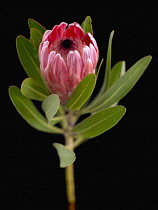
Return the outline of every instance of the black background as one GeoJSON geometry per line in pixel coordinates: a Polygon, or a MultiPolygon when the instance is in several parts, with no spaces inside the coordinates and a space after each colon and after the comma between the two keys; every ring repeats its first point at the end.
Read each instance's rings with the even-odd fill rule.
{"type": "MultiPolygon", "coordinates": [[[[25,122],[16,111],[11,102],[8,96],[8,86],[15,85],[19,87],[26,75],[18,59],[15,46],[15,37],[20,34],[29,37],[29,30],[27,24],[27,18],[33,18],[49,29],[63,21],[69,23],[76,22],[81,23],[87,15],[91,16],[93,21],[94,35],[97,41],[100,51],[100,59],[106,56],[107,45],[110,32],[115,29],[113,44],[113,52],[112,63],[122,60],[126,61],[127,69],[141,58],[147,55],[152,55],[153,59],[146,72],[134,88],[120,103],[127,108],[126,114],[117,126],[100,136],[91,140],[76,149],[77,158],[75,164],[76,187],[77,201],[77,210],[98,209],[121,209],[148,209],[153,210],[157,209],[156,205],[157,197],[157,178],[156,173],[157,163],[157,138],[156,134],[157,122],[157,88],[158,54],[158,37],[157,26],[158,15],[156,3],[149,1],[136,1],[138,2],[130,1],[124,3],[120,1],[107,1],[99,3],[85,2],[63,2],[55,1],[47,3],[42,1],[40,6],[32,6],[27,7],[27,3],[22,1],[20,5],[11,4],[2,6],[0,10],[1,26],[0,43],[1,41],[1,67],[0,71],[1,79],[1,117],[0,162],[0,173],[2,177],[0,180],[0,200],[1,209],[14,209],[18,207],[21,209],[38,208],[46,209],[62,210],[66,209],[64,170],[59,168],[59,161],[55,150],[52,146],[53,141],[63,143],[63,136],[52,135],[36,131],[25,122]]],[[[104,70],[105,62],[102,69],[104,70]]]]}

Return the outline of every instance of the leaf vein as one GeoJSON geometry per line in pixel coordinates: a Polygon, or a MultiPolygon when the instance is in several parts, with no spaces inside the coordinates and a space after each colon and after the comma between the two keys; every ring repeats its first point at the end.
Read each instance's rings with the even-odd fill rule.
{"type": "Polygon", "coordinates": [[[33,117],[41,123],[41,124],[50,129],[53,131],[54,130],[58,132],[59,132],[59,129],[56,128],[48,125],[45,121],[44,123],[44,119],[43,121],[41,118],[34,114],[34,112],[27,107],[29,106],[26,106],[26,105],[23,101],[19,99],[19,96],[18,98],[15,94],[15,96],[17,99],[18,100],[22,103],[25,108],[30,112],[30,115],[31,113],[33,117]]]}
{"type": "Polygon", "coordinates": [[[46,112],[46,115],[48,115],[51,110],[52,107],[58,103],[57,99],[49,108],[46,112]]]}
{"type": "MultiPolygon", "coordinates": [[[[34,62],[34,58],[33,60],[32,57],[26,47],[24,43],[21,41],[21,42],[23,46],[23,47],[27,53],[31,61],[35,67],[36,71],[40,72],[40,70],[35,61],[34,62]]],[[[31,43],[30,42],[30,44],[31,44],[31,43]]]]}
{"type": "Polygon", "coordinates": [[[72,108],[82,96],[90,82],[91,82],[92,78],[90,78],[85,87],[78,98],[77,98],[76,102],[75,100],[74,102],[70,107],[71,110],[72,108]]]}
{"type": "Polygon", "coordinates": [[[22,86],[26,87],[39,95],[45,98],[46,98],[46,95],[40,92],[39,92],[31,87],[25,84],[22,86]]]}
{"type": "MultiPolygon", "coordinates": [[[[125,81],[121,86],[120,84],[120,87],[106,100],[102,103],[96,107],[92,109],[91,108],[91,112],[98,110],[99,108],[103,106],[110,100],[112,99],[110,98],[113,98],[118,92],[122,87],[123,89],[123,87],[133,75],[137,73],[138,69],[137,71],[134,71],[133,74],[130,75],[125,81]]],[[[143,62],[142,65],[139,66],[140,69],[144,64],[143,62]]]]}
{"type": "Polygon", "coordinates": [[[88,127],[81,131],[79,131],[79,133],[83,133],[88,130],[90,130],[97,125],[105,121],[112,116],[120,112],[122,110],[120,110],[116,112],[112,114],[111,114],[107,117],[102,120],[101,120],[98,122],[89,127],[88,127]]]}

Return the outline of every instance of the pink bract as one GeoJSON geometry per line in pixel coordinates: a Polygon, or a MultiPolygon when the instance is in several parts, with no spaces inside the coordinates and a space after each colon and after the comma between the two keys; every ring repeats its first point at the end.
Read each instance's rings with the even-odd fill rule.
{"type": "Polygon", "coordinates": [[[67,23],[63,22],[59,25],[55,25],[52,30],[48,30],[44,33],[42,41],[39,47],[39,53],[40,67],[42,75],[49,89],[51,94],[57,94],[60,98],[62,106],[63,106],[71,95],[73,91],[80,81],[87,75],[91,73],[95,73],[96,66],[98,61],[99,53],[98,47],[96,41],[90,33],[85,34],[80,25],[76,22],[68,25],[67,23]]]}

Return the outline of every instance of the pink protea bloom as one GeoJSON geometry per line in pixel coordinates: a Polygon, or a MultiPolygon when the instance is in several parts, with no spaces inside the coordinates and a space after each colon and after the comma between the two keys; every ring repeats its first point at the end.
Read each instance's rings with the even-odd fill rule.
{"type": "Polygon", "coordinates": [[[55,25],[52,30],[48,30],[44,33],[42,41],[39,47],[39,53],[40,67],[42,75],[51,93],[52,94],[56,94],[60,97],[61,103],[63,106],[71,95],[73,91],[80,81],[87,75],[91,73],[95,73],[95,69],[98,61],[99,53],[96,41],[90,33],[85,34],[80,25],[77,23],[68,24],[63,22],[59,25],[55,25]]]}

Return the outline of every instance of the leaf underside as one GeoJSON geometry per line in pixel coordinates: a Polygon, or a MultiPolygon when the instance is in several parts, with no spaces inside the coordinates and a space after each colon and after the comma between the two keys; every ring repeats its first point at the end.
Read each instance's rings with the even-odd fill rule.
{"type": "Polygon", "coordinates": [[[53,143],[53,145],[57,151],[59,157],[60,163],[60,167],[62,168],[66,167],[74,162],[76,158],[75,155],[75,153],[63,145],[58,143],[53,143]]]}

